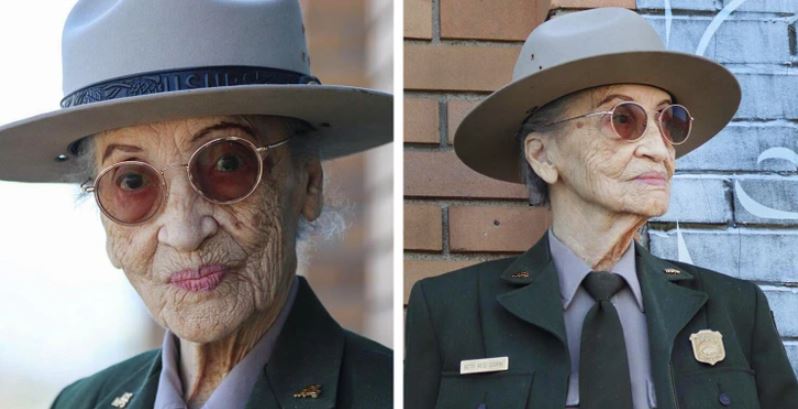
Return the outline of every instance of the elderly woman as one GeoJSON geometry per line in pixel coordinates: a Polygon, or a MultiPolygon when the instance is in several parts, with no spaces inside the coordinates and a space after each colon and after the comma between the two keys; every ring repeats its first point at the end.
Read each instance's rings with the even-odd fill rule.
{"type": "Polygon", "coordinates": [[[721,66],[699,57],[666,51],[654,30],[634,12],[610,7],[560,16],[537,27],[523,46],[511,84],[491,95],[468,115],[456,133],[455,148],[460,159],[477,171],[499,179],[528,185],[532,204],[550,204],[552,223],[548,233],[522,256],[484,263],[415,284],[407,310],[406,408],[493,408],[672,409],[730,407],[753,408],[798,408],[798,386],[762,291],[754,284],[690,265],[656,258],[633,240],[650,217],[662,215],[667,209],[675,159],[711,138],[732,118],[741,97],[735,78],[721,66]]]}
{"type": "Polygon", "coordinates": [[[158,323],[167,330],[161,349],[134,357],[66,387],[55,400],[53,408],[283,408],[288,407],[387,408],[392,406],[392,354],[386,347],[342,329],[324,309],[304,279],[297,277],[296,236],[322,214],[322,160],[356,152],[391,141],[391,96],[370,90],[321,85],[310,73],[300,10],[296,0],[228,1],[81,0],[72,11],[64,28],[64,97],[61,110],[0,128],[0,178],[24,181],[77,181],[95,196],[107,235],[107,252],[114,266],[121,268],[158,323]]]}

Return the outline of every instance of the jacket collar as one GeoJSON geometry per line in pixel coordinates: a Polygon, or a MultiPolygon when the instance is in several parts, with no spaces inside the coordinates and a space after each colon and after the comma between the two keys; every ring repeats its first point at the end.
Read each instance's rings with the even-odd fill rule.
{"type": "Polygon", "coordinates": [[[676,408],[674,385],[672,385],[670,364],[674,341],[679,332],[688,324],[708,300],[707,293],[676,284],[693,281],[695,277],[683,268],[669,261],[652,256],[645,248],[636,244],[638,270],[646,313],[648,334],[650,349],[652,374],[657,394],[658,407],[664,409],[676,408]]]}
{"type": "Polygon", "coordinates": [[[126,409],[145,409],[152,408],[157,390],[161,366],[161,352],[157,351],[150,359],[147,365],[134,372],[124,380],[116,385],[96,404],[95,408],[100,409],[112,409],[120,406],[113,403],[121,403],[129,400],[129,404],[122,406],[126,409]]]}
{"type": "Polygon", "coordinates": [[[315,295],[304,278],[299,276],[300,284],[296,300],[278,339],[270,361],[265,368],[264,375],[257,382],[246,408],[251,409],[269,407],[264,401],[279,401],[279,407],[301,409],[330,409],[335,407],[339,377],[344,351],[344,332],[337,322],[331,317],[315,295]],[[301,391],[313,386],[318,384],[322,391],[316,398],[294,396],[301,391]]]}
{"type": "Polygon", "coordinates": [[[548,236],[544,235],[531,249],[517,258],[501,274],[501,279],[515,287],[519,287],[498,296],[497,300],[505,309],[517,317],[541,328],[552,334],[562,343],[566,344],[565,328],[557,273],[550,253],[548,236]]]}
{"type": "MultiPolygon", "coordinates": [[[[646,315],[652,367],[652,375],[657,393],[658,407],[662,409],[671,409],[675,407],[675,395],[670,378],[670,362],[674,341],[677,335],[698,312],[708,299],[706,293],[680,285],[695,280],[694,275],[672,262],[652,256],[645,248],[635,242],[636,262],[646,315]]],[[[545,235],[530,250],[515,259],[500,275],[502,280],[512,286],[510,290],[497,296],[498,303],[511,314],[550,333],[565,345],[566,339],[561,299],[557,272],[551,257],[547,235],[545,235]]]]}
{"type": "MultiPolygon", "coordinates": [[[[299,409],[333,409],[337,398],[338,379],[343,357],[344,345],[344,332],[324,308],[304,278],[299,276],[299,285],[295,301],[276,343],[270,360],[257,380],[247,403],[246,409],[287,407],[299,409]],[[321,391],[317,398],[298,398],[293,395],[313,385],[320,385],[321,391]]],[[[97,409],[112,409],[114,400],[128,393],[133,394],[124,409],[150,409],[154,402],[161,370],[161,355],[160,351],[149,360],[148,364],[132,374],[109,391],[96,405],[97,409]]]]}

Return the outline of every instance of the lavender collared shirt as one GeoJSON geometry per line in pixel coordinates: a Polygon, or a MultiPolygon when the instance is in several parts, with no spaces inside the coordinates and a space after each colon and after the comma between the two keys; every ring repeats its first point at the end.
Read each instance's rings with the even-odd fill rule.
{"type": "MultiPolygon", "coordinates": [[[[630,244],[620,260],[609,270],[622,276],[627,285],[611,299],[618,312],[623,329],[629,365],[634,409],[649,409],[656,408],[656,399],[652,380],[646,319],[640,284],[637,277],[634,245],[630,244]]],[[[596,301],[580,285],[592,268],[576,255],[549,230],[548,235],[551,255],[556,269],[558,273],[571,366],[566,404],[567,408],[579,409],[579,371],[581,335],[584,318],[596,301]]]]}
{"type": "MultiPolygon", "coordinates": [[[[271,356],[274,346],[294,302],[298,287],[298,281],[296,276],[292,283],[285,303],[273,324],[248,354],[227,374],[202,407],[204,409],[244,409],[255,383],[271,356]]],[[[187,409],[187,405],[184,401],[178,363],[179,355],[176,336],[167,330],[162,346],[162,366],[153,409],[187,409]]]]}

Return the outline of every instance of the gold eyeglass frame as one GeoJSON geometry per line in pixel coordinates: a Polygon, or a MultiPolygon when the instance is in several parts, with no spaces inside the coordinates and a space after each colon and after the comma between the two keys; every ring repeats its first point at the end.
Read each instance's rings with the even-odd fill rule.
{"type": "MultiPolygon", "coordinates": [[[[662,137],[668,141],[673,146],[681,145],[688,140],[691,133],[694,119],[689,110],[684,105],[678,104],[669,104],[657,112],[655,116],[658,128],[662,137]],[[688,114],[689,121],[687,134],[683,140],[679,142],[675,142],[668,138],[663,130],[662,113],[672,107],[680,107],[688,114]]],[[[613,121],[609,121],[613,131],[619,139],[630,143],[638,141],[643,137],[648,126],[648,112],[645,107],[638,103],[633,101],[624,101],[617,104],[607,111],[601,111],[593,112],[560,120],[543,125],[543,129],[569,121],[577,119],[597,116],[614,115],[615,110],[620,106],[625,105],[634,105],[640,108],[646,115],[644,128],[640,135],[634,139],[624,139],[615,128],[613,121]]]]}
{"type": "Polygon", "coordinates": [[[214,204],[225,205],[237,203],[249,197],[257,188],[262,180],[263,172],[263,163],[269,151],[286,144],[290,138],[286,138],[271,144],[258,147],[252,142],[244,138],[230,136],[213,139],[199,146],[191,155],[187,163],[173,165],[159,169],[146,162],[133,160],[118,162],[105,168],[97,175],[93,181],[85,181],[80,187],[83,192],[92,193],[98,206],[104,215],[116,223],[125,226],[134,226],[143,224],[153,218],[163,207],[169,192],[168,186],[166,182],[165,171],[175,167],[184,167],[189,183],[194,191],[206,200],[214,204]],[[227,201],[217,201],[206,196],[196,184],[190,172],[190,167],[198,153],[209,146],[221,142],[232,142],[241,143],[252,150],[259,157],[258,164],[257,179],[250,190],[242,197],[227,201]],[[162,191],[157,208],[140,221],[133,223],[124,222],[113,216],[101,203],[98,188],[100,179],[113,170],[124,165],[138,165],[150,168],[160,176],[161,191],[162,191]]]}

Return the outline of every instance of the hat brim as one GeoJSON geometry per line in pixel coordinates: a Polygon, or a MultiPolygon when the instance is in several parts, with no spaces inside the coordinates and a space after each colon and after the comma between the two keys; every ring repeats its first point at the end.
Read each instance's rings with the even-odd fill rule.
{"type": "Polygon", "coordinates": [[[330,159],[369,149],[392,141],[393,102],[390,94],[363,88],[326,85],[243,85],[237,86],[199,89],[147,95],[100,102],[62,109],[19,121],[0,127],[0,179],[25,182],[83,182],[72,179],[75,169],[73,160],[60,161],[56,159],[59,155],[68,154],[67,147],[74,141],[99,132],[130,126],[182,118],[225,115],[271,115],[298,118],[306,121],[316,128],[319,138],[321,159],[330,159]]]}
{"type": "Polygon", "coordinates": [[[702,145],[727,125],[738,109],[741,97],[740,87],[734,75],[721,65],[705,58],[690,54],[666,51],[643,51],[603,55],[579,60],[545,69],[515,81],[493,93],[473,109],[463,120],[455,133],[454,145],[457,156],[473,170],[493,178],[515,183],[523,183],[519,161],[519,148],[515,138],[522,123],[531,112],[556,99],[574,92],[598,86],[617,84],[640,84],[658,87],[670,93],[674,100],[688,108],[695,119],[689,139],[683,144],[676,146],[676,156],[680,157],[702,145]]]}

